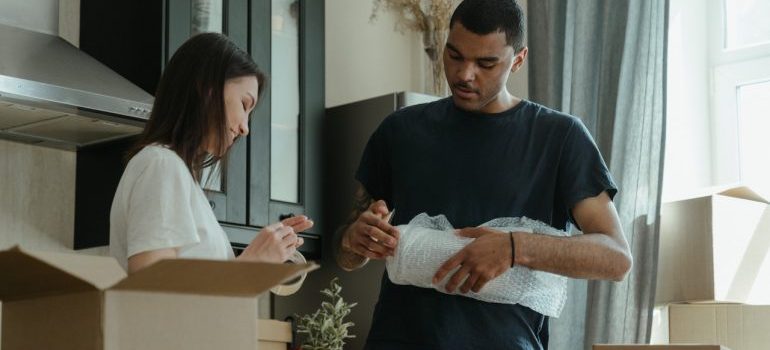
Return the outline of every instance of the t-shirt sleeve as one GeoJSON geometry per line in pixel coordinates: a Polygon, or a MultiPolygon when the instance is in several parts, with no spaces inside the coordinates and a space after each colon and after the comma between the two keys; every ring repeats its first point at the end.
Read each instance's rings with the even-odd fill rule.
{"type": "Polygon", "coordinates": [[[201,242],[196,230],[191,204],[192,187],[194,183],[186,167],[173,159],[160,157],[154,157],[146,160],[144,168],[137,177],[129,195],[127,210],[127,257],[147,251],[170,248],[179,248],[201,242]]]}
{"type": "Polygon", "coordinates": [[[390,208],[391,205],[390,191],[391,177],[389,158],[389,150],[387,146],[386,132],[384,122],[375,131],[370,138],[364,150],[355,176],[356,180],[360,182],[370,196],[375,200],[384,199],[390,208]]]}
{"type": "Polygon", "coordinates": [[[597,196],[605,190],[612,200],[617,192],[617,187],[593,139],[584,124],[578,119],[574,119],[573,123],[568,131],[563,145],[559,163],[558,188],[563,204],[570,214],[570,219],[573,223],[577,224],[571,215],[571,211],[577,203],[584,199],[597,196]]]}

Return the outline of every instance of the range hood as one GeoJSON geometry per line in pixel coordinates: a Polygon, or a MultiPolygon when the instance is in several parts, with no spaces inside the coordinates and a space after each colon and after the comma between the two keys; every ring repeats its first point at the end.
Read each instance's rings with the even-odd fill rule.
{"type": "Polygon", "coordinates": [[[143,90],[90,56],[59,37],[4,25],[0,25],[0,119],[0,138],[52,147],[74,150],[86,146],[118,139],[139,134],[150,113],[153,97],[143,90]]]}

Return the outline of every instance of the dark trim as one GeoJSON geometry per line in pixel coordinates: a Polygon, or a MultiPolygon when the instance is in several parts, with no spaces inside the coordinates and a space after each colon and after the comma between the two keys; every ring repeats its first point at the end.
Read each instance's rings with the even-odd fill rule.
{"type": "Polygon", "coordinates": [[[301,151],[301,183],[302,203],[305,209],[305,213],[315,220],[317,232],[322,233],[323,222],[321,201],[323,144],[322,139],[322,123],[325,116],[325,61],[324,10],[325,6],[323,0],[301,0],[302,37],[300,37],[301,43],[300,70],[302,79],[300,83],[302,93],[301,118],[300,123],[302,135],[301,151]]]}
{"type": "Polygon", "coordinates": [[[269,219],[274,220],[281,214],[292,212],[296,214],[304,213],[312,218],[316,224],[316,230],[320,230],[322,223],[320,198],[321,184],[321,159],[322,155],[321,124],[325,113],[324,76],[324,2],[316,0],[300,0],[299,27],[299,86],[300,92],[299,139],[299,161],[298,190],[299,194],[298,203],[288,203],[274,200],[270,200],[269,219]]]}
{"type": "MultiPolygon", "coordinates": [[[[248,199],[246,188],[248,181],[248,170],[246,165],[248,157],[248,143],[245,139],[241,139],[233,145],[229,152],[225,170],[221,174],[223,186],[223,192],[205,191],[210,202],[214,203],[213,208],[218,221],[242,225],[247,224],[246,216],[248,199]]],[[[234,43],[243,49],[248,48],[248,4],[247,0],[224,0],[223,5],[223,23],[222,32],[228,36],[234,43]]]]}
{"type": "MultiPolygon", "coordinates": [[[[271,106],[271,90],[268,85],[261,102],[254,111],[250,122],[249,151],[249,185],[248,224],[252,226],[264,226],[268,224],[270,189],[270,146],[271,122],[270,118],[271,106]]],[[[270,56],[271,42],[271,2],[251,0],[249,10],[250,17],[249,46],[251,56],[263,71],[270,72],[271,68],[270,56]]]]}
{"type": "Polygon", "coordinates": [[[191,33],[190,23],[191,19],[191,2],[188,0],[168,0],[167,25],[166,29],[168,33],[165,50],[166,63],[172,57],[174,52],[190,37],[191,33]]]}

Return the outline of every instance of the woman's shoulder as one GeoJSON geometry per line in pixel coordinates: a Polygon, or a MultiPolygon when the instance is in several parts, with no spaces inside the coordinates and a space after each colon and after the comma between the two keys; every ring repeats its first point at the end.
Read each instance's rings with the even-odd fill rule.
{"type": "Polygon", "coordinates": [[[131,158],[126,168],[126,172],[142,173],[149,169],[163,171],[171,173],[189,173],[183,160],[174,151],[163,145],[153,144],[144,147],[131,158]]]}

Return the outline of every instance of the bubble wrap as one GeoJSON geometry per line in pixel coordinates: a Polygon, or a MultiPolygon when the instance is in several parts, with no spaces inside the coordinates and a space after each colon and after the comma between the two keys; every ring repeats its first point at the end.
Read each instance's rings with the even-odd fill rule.
{"type": "MultiPolygon", "coordinates": [[[[406,225],[398,226],[401,236],[394,256],[386,259],[386,268],[391,282],[402,285],[412,285],[425,288],[432,288],[443,293],[447,293],[444,287],[454,272],[453,270],[439,285],[432,285],[432,277],[443,263],[474,239],[457,236],[452,226],[444,215],[431,217],[424,213],[415,217],[406,225]]],[[[505,273],[490,281],[477,293],[470,291],[466,294],[462,294],[457,291],[453,293],[487,302],[511,304],[520,304],[547,316],[558,317],[566,301],[567,287],[567,278],[562,276],[516,265],[505,273]]],[[[566,232],[554,228],[542,222],[524,217],[515,218],[497,218],[480,226],[498,229],[504,234],[513,231],[543,234],[555,236],[568,236],[566,232]]]]}

